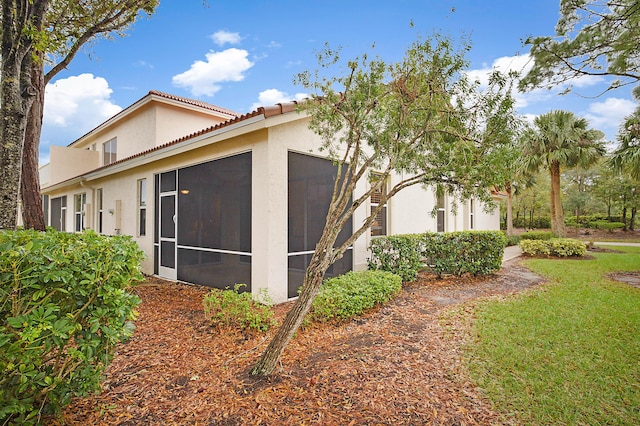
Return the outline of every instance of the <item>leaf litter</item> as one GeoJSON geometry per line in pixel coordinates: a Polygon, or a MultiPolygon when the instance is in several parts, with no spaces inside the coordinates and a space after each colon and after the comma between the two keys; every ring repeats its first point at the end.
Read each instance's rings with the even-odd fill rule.
{"type": "MultiPolygon", "coordinates": [[[[147,424],[204,425],[467,425],[510,424],[513,420],[494,411],[481,392],[469,382],[461,362],[461,351],[467,336],[464,325],[455,324],[455,315],[444,315],[452,307],[464,307],[478,298],[510,294],[540,283],[542,279],[510,260],[501,271],[490,277],[445,277],[439,280],[423,272],[416,282],[404,284],[403,292],[393,301],[350,321],[313,324],[299,331],[284,353],[279,372],[268,378],[255,378],[248,374],[276,330],[255,334],[232,329],[211,327],[205,319],[201,298],[210,290],[205,287],[168,282],[151,276],[134,290],[142,300],[134,336],[127,342],[118,345],[114,359],[107,369],[100,394],[73,399],[60,420],[51,420],[52,424],[136,425],[147,424]]],[[[292,304],[287,303],[274,307],[280,321],[292,304]]]]}

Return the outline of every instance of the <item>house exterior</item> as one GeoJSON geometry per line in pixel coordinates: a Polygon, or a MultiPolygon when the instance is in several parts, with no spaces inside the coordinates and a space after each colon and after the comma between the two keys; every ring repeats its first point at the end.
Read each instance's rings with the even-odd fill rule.
{"type": "MultiPolygon", "coordinates": [[[[144,97],[66,147],[51,147],[50,163],[40,169],[46,224],[63,231],[75,232],[90,229],[109,235],[131,235],[147,255],[142,266],[143,272],[164,278],[222,288],[243,282],[254,294],[264,288],[276,303],[296,296],[311,254],[322,231],[336,167],[319,153],[320,138],[307,128],[308,117],[295,111],[295,102],[267,107],[242,115],[208,104],[152,90],[144,97]]],[[[486,213],[476,200],[467,201],[454,216],[450,211],[450,200],[418,185],[401,191],[388,202],[369,233],[365,233],[327,273],[333,275],[366,268],[369,243],[374,236],[430,231],[451,231],[475,229],[499,229],[499,212],[486,213]],[[429,213],[438,205],[436,218],[429,213]]],[[[345,238],[362,223],[377,199],[373,197],[355,213],[338,239],[345,238]]],[[[365,192],[367,182],[361,182],[355,192],[365,192]]]]}

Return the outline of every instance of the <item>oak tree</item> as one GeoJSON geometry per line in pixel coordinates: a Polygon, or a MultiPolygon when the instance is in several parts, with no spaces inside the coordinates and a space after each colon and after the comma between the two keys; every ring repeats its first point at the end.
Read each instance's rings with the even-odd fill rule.
{"type": "Polygon", "coordinates": [[[34,0],[28,1],[2,0],[0,4],[1,31],[0,40],[1,71],[0,78],[0,229],[12,229],[16,227],[18,199],[20,184],[23,148],[28,113],[36,95],[31,82],[31,69],[39,54],[43,49],[44,33],[43,29],[44,17],[49,4],[49,0],[34,0]]]}
{"type": "Polygon", "coordinates": [[[401,190],[414,185],[434,186],[438,192],[447,192],[459,200],[475,197],[491,205],[489,189],[494,183],[499,141],[498,135],[510,122],[503,117],[513,115],[513,103],[503,77],[494,74],[488,88],[481,93],[478,82],[470,81],[465,74],[467,63],[463,55],[470,47],[465,43],[459,50],[449,38],[437,36],[415,42],[406,52],[402,60],[392,64],[365,56],[347,62],[344,75],[333,77],[326,76],[334,67],[342,64],[338,53],[327,46],[319,55],[318,71],[301,73],[296,80],[314,95],[300,107],[309,116],[311,129],[321,137],[323,150],[338,168],[324,229],[309,263],[299,296],[260,359],[251,371],[255,375],[269,375],[275,371],[283,351],[302,322],[319,290],[327,270],[373,223],[386,202],[401,190]],[[356,210],[363,207],[374,192],[381,196],[376,207],[372,207],[366,218],[343,244],[335,245],[337,236],[356,210]],[[366,184],[367,190],[353,192],[358,182],[366,184]],[[379,190],[390,181],[387,191],[379,190]]]}
{"type": "MultiPolygon", "coordinates": [[[[9,182],[12,189],[19,181],[22,204],[23,222],[25,227],[43,230],[45,225],[41,201],[38,174],[38,155],[41,130],[45,88],[55,75],[68,66],[83,46],[99,37],[109,37],[125,35],[128,28],[142,15],[152,15],[159,2],[158,0],[50,0],[46,2],[41,28],[30,33],[37,42],[33,46],[21,71],[30,93],[28,108],[22,113],[26,115],[25,132],[22,156],[13,158],[11,167],[22,167],[17,182],[15,176],[9,182]]],[[[7,214],[16,215],[17,199],[7,209],[7,214]]],[[[15,227],[16,218],[6,222],[6,226],[0,224],[0,228],[15,227]]],[[[0,197],[8,195],[3,187],[0,197]]],[[[18,192],[10,193],[12,201],[18,192]]]]}

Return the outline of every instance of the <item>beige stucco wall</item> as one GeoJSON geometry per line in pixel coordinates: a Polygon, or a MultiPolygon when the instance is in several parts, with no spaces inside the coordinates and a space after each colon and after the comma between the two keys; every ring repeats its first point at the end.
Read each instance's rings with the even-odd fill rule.
{"type": "Polygon", "coordinates": [[[80,148],[71,148],[56,146],[50,146],[50,167],[45,169],[48,173],[48,184],[61,182],[80,175],[96,168],[99,166],[99,156],[98,152],[80,148]]]}
{"type": "MultiPolygon", "coordinates": [[[[95,229],[97,222],[96,189],[103,189],[103,233],[131,235],[148,256],[142,264],[144,273],[153,274],[154,174],[213,160],[248,151],[252,151],[252,288],[255,293],[265,288],[273,300],[279,303],[287,300],[288,267],[287,192],[288,183],[287,166],[288,152],[293,151],[309,155],[325,156],[318,150],[320,138],[307,129],[307,119],[292,120],[292,114],[270,117],[268,129],[264,127],[267,122],[243,123],[243,127],[234,128],[221,135],[216,133],[198,138],[189,149],[185,144],[173,147],[169,158],[143,157],[136,160],[138,164],[135,168],[115,173],[106,177],[88,174],[85,181],[48,194],[52,197],[67,195],[67,231],[74,230],[73,195],[82,192],[87,192],[88,213],[87,227],[95,229]],[[147,223],[146,236],[138,236],[137,183],[139,179],[147,179],[147,223]],[[120,229],[116,228],[117,205],[122,218],[120,229]]],[[[436,219],[429,214],[435,203],[434,193],[417,185],[402,191],[389,201],[388,232],[392,234],[435,231],[436,219]]],[[[366,231],[354,244],[354,270],[365,269],[369,255],[368,248],[371,238],[366,231]]],[[[476,229],[497,229],[498,216],[484,213],[478,203],[476,210],[476,229]]],[[[447,214],[447,231],[468,229],[468,212],[461,206],[457,217],[447,214]]],[[[363,223],[370,208],[368,201],[355,212],[353,219],[354,231],[363,223]]],[[[362,180],[356,187],[356,196],[366,190],[368,183],[362,180]]],[[[139,117],[141,123],[154,121],[144,114],[139,117]]],[[[133,129],[126,127],[122,134],[134,135],[133,129]]],[[[392,176],[392,183],[399,181],[403,176],[392,176]]],[[[111,134],[104,132],[106,139],[111,134]]],[[[447,203],[447,213],[451,206],[447,203]]],[[[118,149],[120,153],[120,135],[118,149]]]]}
{"type": "Polygon", "coordinates": [[[103,144],[115,138],[117,142],[117,160],[123,159],[212,126],[226,120],[220,117],[193,109],[178,108],[174,106],[152,101],[124,115],[114,123],[98,128],[75,143],[70,148],[56,147],[52,146],[50,162],[51,166],[50,177],[46,183],[52,185],[94,169],[103,165],[103,144]],[[95,144],[95,151],[88,150],[95,144]],[[63,152],[61,150],[77,150],[63,152]]]}
{"type": "Polygon", "coordinates": [[[178,139],[194,132],[208,128],[218,123],[225,121],[226,119],[195,111],[187,110],[164,104],[157,104],[155,110],[155,132],[156,134],[155,147],[178,139]]]}

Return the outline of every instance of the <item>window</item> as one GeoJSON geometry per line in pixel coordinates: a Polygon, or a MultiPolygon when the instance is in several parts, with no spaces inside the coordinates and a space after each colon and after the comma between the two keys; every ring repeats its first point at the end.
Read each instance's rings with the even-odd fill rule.
{"type": "Polygon", "coordinates": [[[138,215],[138,236],[146,236],[146,179],[140,179],[137,183],[137,193],[138,215]]]}
{"type": "Polygon", "coordinates": [[[117,140],[118,139],[114,138],[109,141],[103,144],[103,165],[107,165],[112,163],[116,161],[117,157],[117,140]]]}
{"type": "Polygon", "coordinates": [[[42,202],[43,214],[45,222],[45,226],[50,226],[49,219],[49,196],[47,195],[42,195],[42,202]]]}
{"type": "Polygon", "coordinates": [[[247,284],[242,290],[251,291],[252,221],[252,156],[251,151],[183,168],[172,172],[161,173],[160,180],[159,266],[164,267],[169,263],[165,256],[175,256],[177,280],[224,289],[237,283],[247,284]],[[171,235],[175,236],[175,242],[172,241],[171,235]],[[177,249],[172,248],[177,242],[177,249]]]}
{"type": "Polygon", "coordinates": [[[473,230],[474,228],[475,230],[475,225],[474,221],[475,207],[474,199],[470,199],[469,202],[469,229],[473,230]]]}
{"type": "Polygon", "coordinates": [[[82,193],[74,195],[74,206],[75,228],[75,232],[82,232],[85,228],[85,223],[86,201],[86,193],[82,193]]]}
{"type": "Polygon", "coordinates": [[[66,205],[67,199],[66,195],[61,197],[53,198],[51,200],[51,226],[59,231],[66,231],[66,205]]]}
{"type": "Polygon", "coordinates": [[[96,197],[97,211],[97,229],[98,233],[102,233],[103,231],[103,189],[99,188],[101,189],[97,189],[96,197]]]}
{"type": "MultiPolygon", "coordinates": [[[[323,231],[337,173],[337,168],[331,161],[307,155],[289,152],[288,157],[288,297],[296,297],[304,278],[304,274],[323,231]]],[[[326,276],[331,277],[344,273],[352,269],[353,259],[352,250],[348,249],[342,258],[334,263],[327,272],[326,276]]],[[[352,219],[349,219],[337,237],[335,245],[339,246],[351,236],[353,228],[352,219]]]]}
{"type": "MultiPolygon", "coordinates": [[[[376,217],[371,227],[371,236],[382,236],[387,235],[387,207],[385,202],[376,215],[376,217]]],[[[370,208],[372,213],[380,206],[380,202],[387,193],[387,186],[385,181],[380,188],[372,193],[370,199],[370,208]]],[[[372,173],[371,178],[371,185],[374,185],[384,178],[384,175],[379,173],[372,173]]]]}
{"type": "Polygon", "coordinates": [[[437,227],[436,225],[437,232],[445,232],[445,198],[443,194],[437,196],[437,227]]]}

